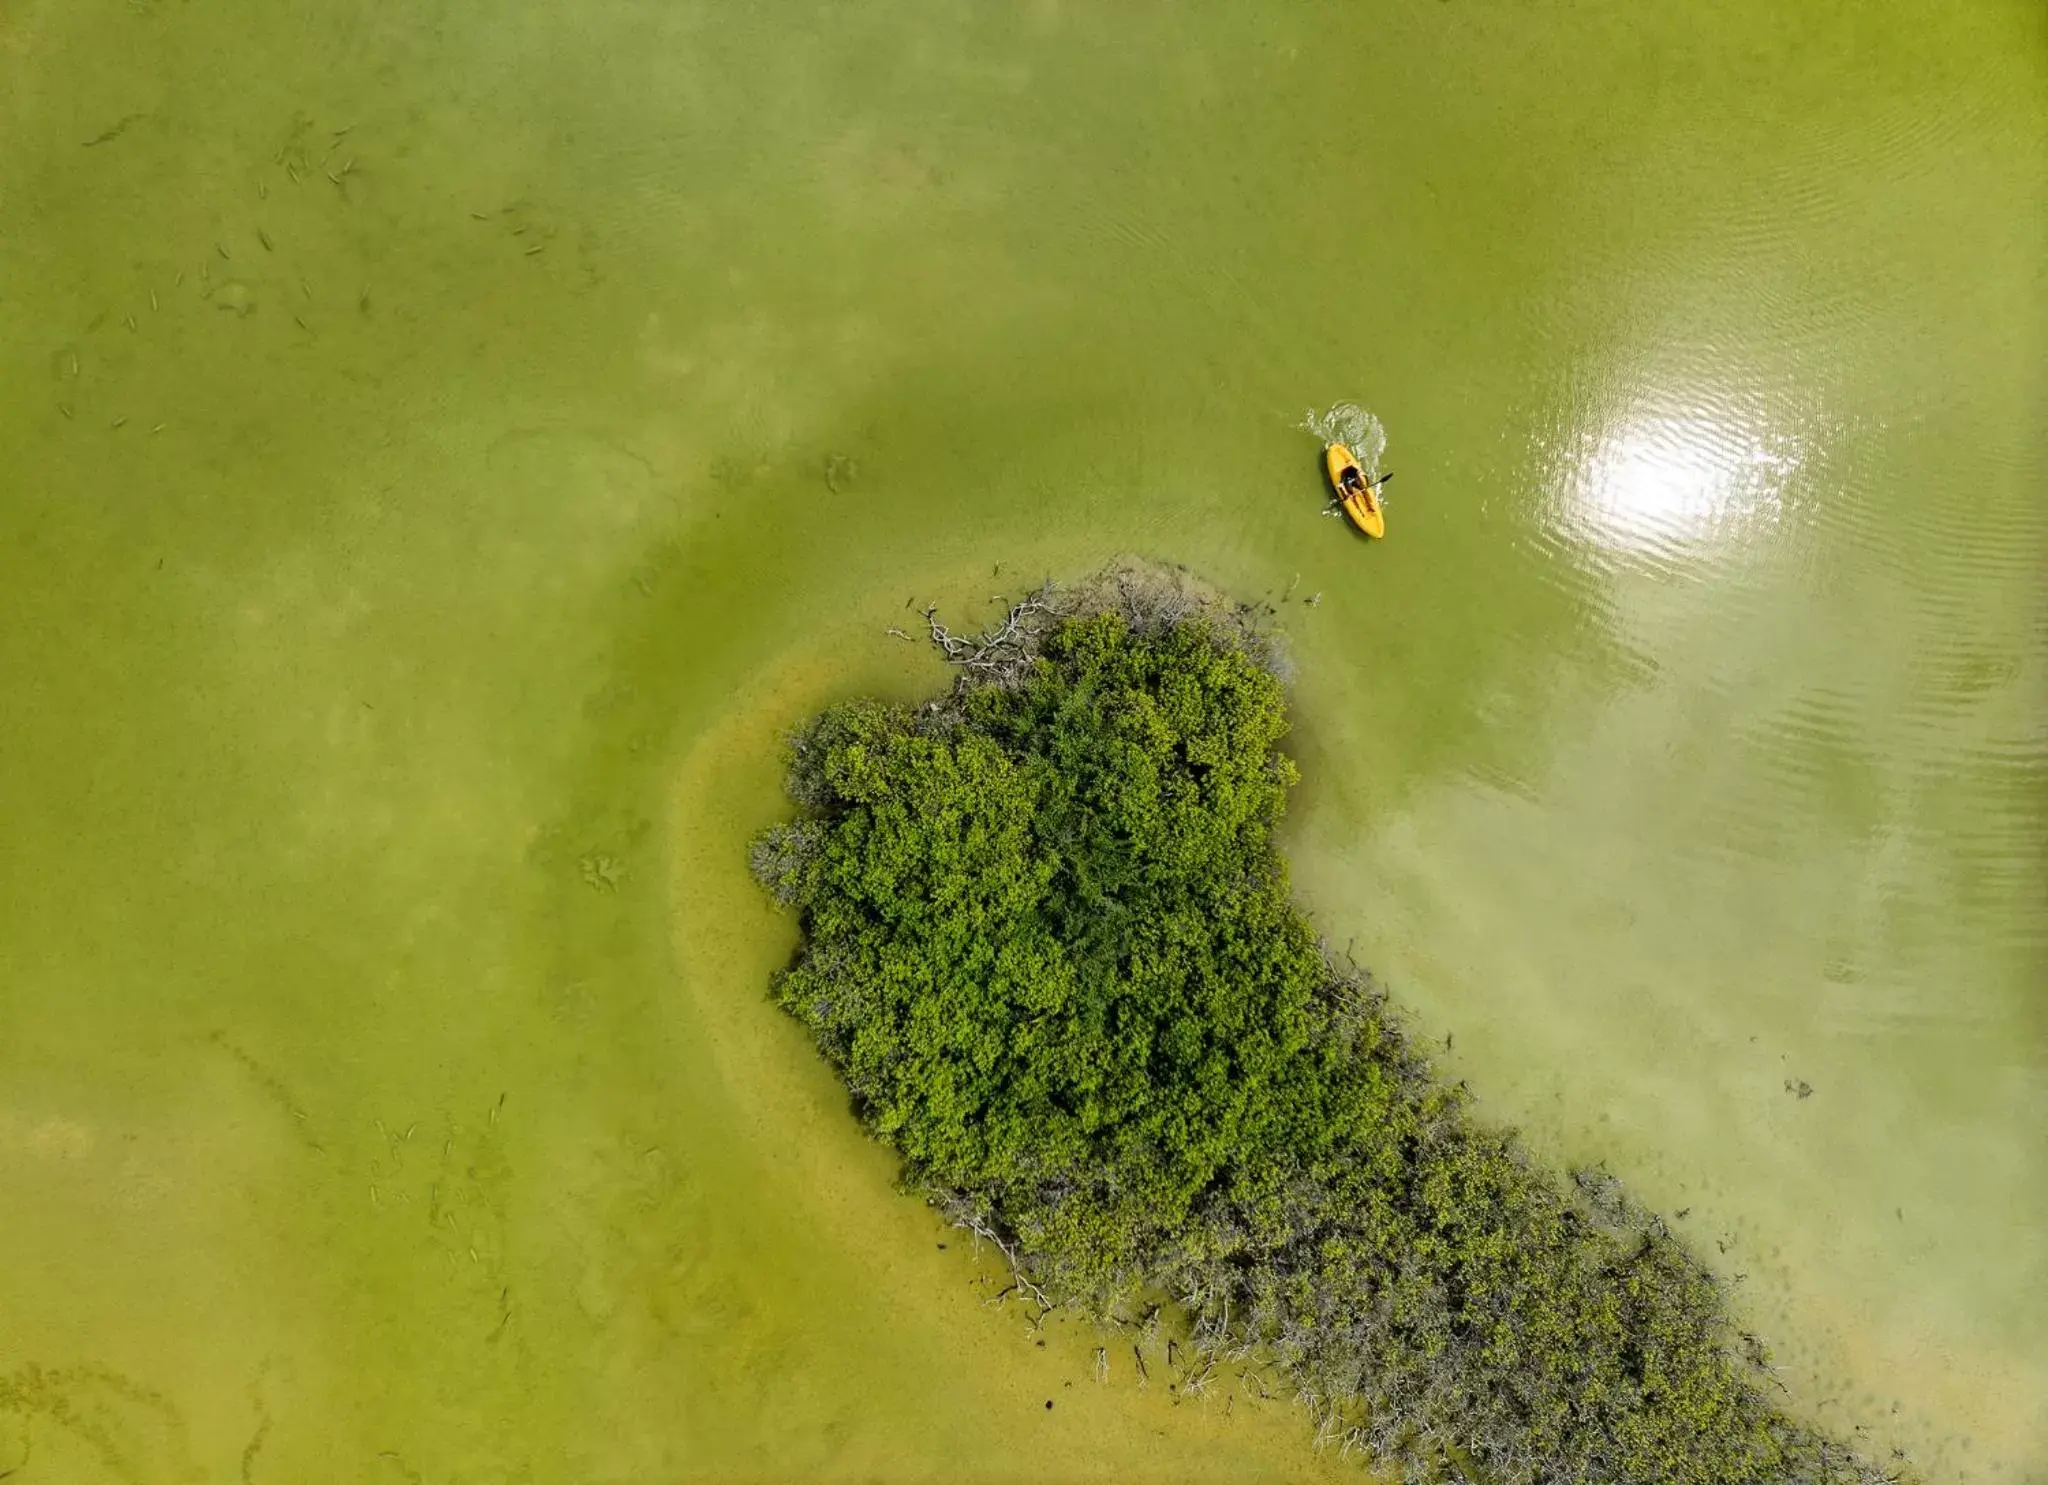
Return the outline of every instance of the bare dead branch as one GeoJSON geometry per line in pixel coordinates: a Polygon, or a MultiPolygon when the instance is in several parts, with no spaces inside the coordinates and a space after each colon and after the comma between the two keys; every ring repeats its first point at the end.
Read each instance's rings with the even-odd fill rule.
{"type": "Polygon", "coordinates": [[[1014,1284],[996,1296],[990,1303],[999,1304],[1012,1294],[1025,1294],[1039,1306],[1038,1324],[1058,1306],[1027,1274],[1016,1250],[981,1220],[970,1213],[957,1209],[948,1213],[955,1228],[971,1232],[977,1243],[986,1239],[1009,1263],[1014,1284]]]}

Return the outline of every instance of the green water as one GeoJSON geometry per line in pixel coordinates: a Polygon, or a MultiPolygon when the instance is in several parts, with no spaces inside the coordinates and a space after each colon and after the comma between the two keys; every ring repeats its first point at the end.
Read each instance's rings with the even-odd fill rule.
{"type": "Polygon", "coordinates": [[[1285,1403],[1142,1389],[1124,1352],[1094,1381],[1091,1337],[985,1305],[995,1270],[902,1196],[799,1035],[761,996],[792,935],[744,878],[743,842],[778,810],[776,738],[826,699],[939,684],[930,655],[885,634],[915,598],[969,617],[1025,582],[1141,551],[1278,600],[1297,666],[1297,887],[1331,940],[1379,970],[1487,1107],[1554,1159],[1606,1159],[1731,1275],[1799,1405],[1957,1481],[2048,1478],[2048,524],[2047,39],[2027,4],[1634,6],[985,4],[276,6],[0,0],[0,1474],[42,1482],[1353,1478],[1285,1403]],[[1358,398],[1389,427],[1390,538],[1369,548],[1324,518],[1306,408],[1358,398]]]}

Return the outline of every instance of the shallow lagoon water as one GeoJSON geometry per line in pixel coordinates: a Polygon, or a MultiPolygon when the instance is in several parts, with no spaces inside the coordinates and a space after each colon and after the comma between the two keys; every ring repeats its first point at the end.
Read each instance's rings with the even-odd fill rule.
{"type": "Polygon", "coordinates": [[[1801,1405],[1914,1451],[1939,1479],[2031,1480],[2048,1471],[2048,1065],[2043,437],[2044,44],[2037,16],[1993,3],[1804,16],[1746,3],[1662,17],[1611,4],[1501,15],[1459,0],[1371,7],[582,6],[287,9],[14,2],[0,15],[0,892],[0,1469],[40,1480],[1295,1477],[1339,1475],[1284,1404],[1189,1402],[1089,1367],[1093,1338],[983,1307],[993,1269],[900,1195],[809,1050],[761,993],[792,933],[744,879],[742,843],[778,810],[774,739],[826,699],[938,685],[936,662],[885,633],[927,599],[967,617],[1025,582],[1141,551],[1279,602],[1297,668],[1296,882],[1320,927],[1381,973],[1485,1104],[1555,1159],[1605,1159],[1732,1275],[1801,1405]],[[1324,518],[1302,409],[1350,397],[1387,422],[1391,539],[1370,549],[1324,518]]]}

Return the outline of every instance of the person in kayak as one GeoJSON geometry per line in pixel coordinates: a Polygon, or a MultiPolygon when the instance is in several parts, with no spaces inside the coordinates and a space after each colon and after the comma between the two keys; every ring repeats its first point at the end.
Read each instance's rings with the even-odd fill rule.
{"type": "Polygon", "coordinates": [[[1341,478],[1343,486],[1347,494],[1364,495],[1370,498],[1376,497],[1378,490],[1392,478],[1391,470],[1369,484],[1364,478],[1360,469],[1354,465],[1346,468],[1341,478]]]}

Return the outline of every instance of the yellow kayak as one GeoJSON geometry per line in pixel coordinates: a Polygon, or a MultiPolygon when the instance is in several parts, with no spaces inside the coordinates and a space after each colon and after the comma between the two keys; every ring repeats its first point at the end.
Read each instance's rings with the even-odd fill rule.
{"type": "Polygon", "coordinates": [[[1384,513],[1375,491],[1367,482],[1363,469],[1350,449],[1342,443],[1330,443],[1326,449],[1326,468],[1334,491],[1343,509],[1354,525],[1368,537],[1382,538],[1385,530],[1384,513]],[[1347,475],[1354,482],[1347,485],[1347,475]]]}

